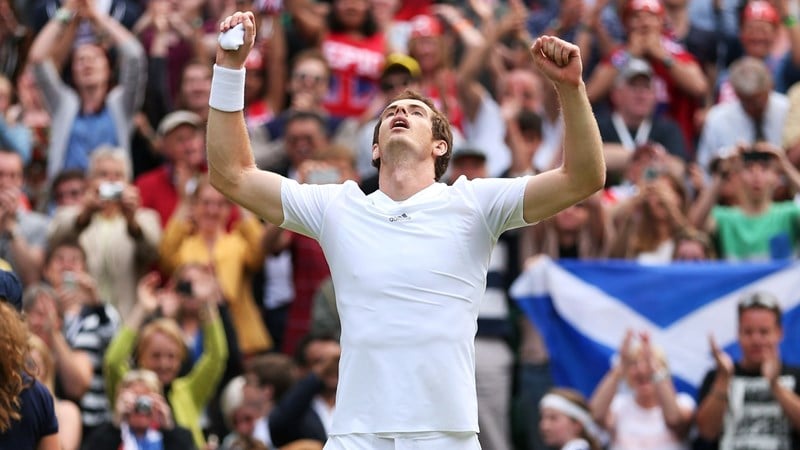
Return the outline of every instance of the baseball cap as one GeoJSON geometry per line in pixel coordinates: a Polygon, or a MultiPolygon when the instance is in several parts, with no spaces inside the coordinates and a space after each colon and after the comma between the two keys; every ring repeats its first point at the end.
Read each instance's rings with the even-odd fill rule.
{"type": "Polygon", "coordinates": [[[418,78],[421,74],[421,70],[417,61],[410,56],[400,53],[392,53],[386,57],[386,61],[381,78],[382,78],[388,74],[397,71],[405,71],[413,78],[418,78]]]}
{"type": "Polygon", "coordinates": [[[638,76],[645,76],[649,79],[652,79],[653,75],[653,71],[651,65],[646,60],[639,58],[631,58],[621,67],[617,77],[617,83],[627,82],[638,76]]]}
{"type": "Polygon", "coordinates": [[[750,0],[746,5],[742,12],[742,22],[755,21],[765,21],[777,26],[780,22],[779,16],[776,10],[770,2],[762,0],[750,0]]]}
{"type": "Polygon", "coordinates": [[[629,15],[635,12],[649,12],[658,15],[664,15],[664,8],[660,1],[661,0],[628,0],[623,7],[622,18],[623,23],[627,21],[629,15]]]}
{"type": "Polygon", "coordinates": [[[202,123],[202,119],[195,113],[185,110],[179,110],[167,114],[160,122],[158,126],[157,131],[160,136],[165,136],[179,126],[188,124],[198,129],[202,123]]]}
{"type": "Polygon", "coordinates": [[[22,307],[22,295],[23,291],[21,283],[16,274],[12,271],[0,270],[0,300],[4,301],[12,305],[17,311],[21,311],[22,307]]]}
{"type": "Polygon", "coordinates": [[[439,20],[435,16],[429,15],[419,15],[411,18],[411,29],[410,38],[429,37],[437,37],[442,35],[442,26],[439,20]]]}
{"type": "Polygon", "coordinates": [[[487,157],[486,153],[481,149],[477,147],[470,145],[463,145],[455,148],[454,149],[451,157],[451,161],[457,159],[464,157],[476,157],[485,161],[487,157]]]}

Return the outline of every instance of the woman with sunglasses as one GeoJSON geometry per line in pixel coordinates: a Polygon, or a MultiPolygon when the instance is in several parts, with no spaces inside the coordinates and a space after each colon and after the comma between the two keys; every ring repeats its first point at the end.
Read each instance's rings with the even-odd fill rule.
{"type": "Polygon", "coordinates": [[[778,298],[769,292],[758,291],[745,294],[740,300],[737,309],[738,320],[737,337],[742,357],[736,363],[717,343],[714,337],[710,337],[710,346],[717,366],[706,374],[698,395],[699,403],[696,419],[700,440],[710,442],[719,442],[719,448],[733,448],[734,444],[739,448],[798,448],[800,441],[797,436],[800,431],[800,368],[788,366],[781,361],[779,346],[783,336],[781,307],[778,298]]]}

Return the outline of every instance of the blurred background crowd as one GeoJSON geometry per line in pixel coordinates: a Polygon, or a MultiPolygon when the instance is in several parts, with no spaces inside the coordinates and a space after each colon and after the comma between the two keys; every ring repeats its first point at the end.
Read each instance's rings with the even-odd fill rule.
{"type": "MultiPolygon", "coordinates": [[[[339,347],[335,295],[323,253],[314,240],[273,226],[230,203],[205,178],[204,132],[219,19],[237,10],[254,10],[258,29],[256,45],[246,61],[245,116],[258,166],[309,183],[357,182],[366,193],[378,189],[371,148],[375,118],[392,97],[408,88],[423,92],[449,117],[456,137],[447,179],[524,176],[559,166],[563,127],[555,92],[534,69],[528,49],[536,35],[556,35],[580,46],[586,87],[600,127],[608,169],[607,189],[537,225],[502,236],[494,253],[476,339],[482,446],[488,450],[547,448],[540,437],[538,400],[549,386],[547,350],[533,325],[509,301],[506,290],[531,257],[598,259],[619,258],[643,262],[796,260],[800,235],[800,30],[797,0],[0,0],[0,259],[23,280],[25,313],[44,380],[55,395],[63,448],[119,449],[132,420],[162,428],[162,448],[321,448],[335,400],[339,347]]],[[[676,425],[685,438],[689,422],[676,425]]]]}

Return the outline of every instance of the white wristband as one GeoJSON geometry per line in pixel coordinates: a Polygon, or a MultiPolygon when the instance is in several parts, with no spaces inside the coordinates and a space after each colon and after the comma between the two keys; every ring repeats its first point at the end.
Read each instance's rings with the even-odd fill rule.
{"type": "Polygon", "coordinates": [[[236,70],[219,66],[215,64],[213,67],[213,74],[209,99],[209,106],[215,109],[226,112],[231,112],[242,111],[244,108],[244,91],[246,70],[243,68],[236,70]]]}

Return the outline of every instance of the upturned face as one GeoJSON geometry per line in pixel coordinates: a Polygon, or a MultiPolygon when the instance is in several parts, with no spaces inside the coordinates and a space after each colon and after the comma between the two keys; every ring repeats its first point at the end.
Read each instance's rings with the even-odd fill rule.
{"type": "Polygon", "coordinates": [[[78,88],[90,86],[98,86],[107,85],[110,78],[110,69],[109,62],[104,50],[99,46],[92,44],[84,44],[75,49],[72,60],[72,73],[75,84],[78,88]]]}
{"type": "Polygon", "coordinates": [[[432,141],[432,122],[431,118],[433,111],[421,101],[410,99],[396,100],[385,108],[380,118],[381,122],[378,143],[381,148],[388,148],[396,142],[404,142],[410,144],[432,141]]]}

